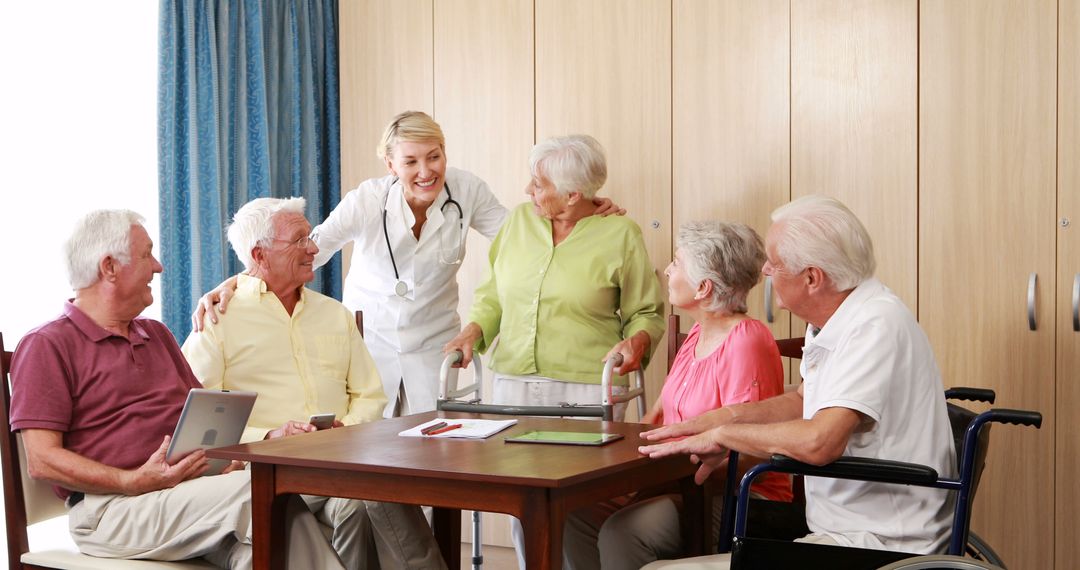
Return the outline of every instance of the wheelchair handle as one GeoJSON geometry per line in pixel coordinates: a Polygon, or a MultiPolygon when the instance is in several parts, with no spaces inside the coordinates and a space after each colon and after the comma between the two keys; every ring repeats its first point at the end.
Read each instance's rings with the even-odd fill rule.
{"type": "Polygon", "coordinates": [[[1009,409],[994,409],[985,413],[990,415],[989,420],[993,422],[1025,426],[1034,426],[1037,430],[1041,428],[1043,418],[1041,413],[1033,411],[1009,409]]]}
{"type": "Polygon", "coordinates": [[[996,397],[995,391],[990,389],[966,387],[954,387],[945,391],[945,399],[950,400],[974,401],[994,404],[996,397]]]}

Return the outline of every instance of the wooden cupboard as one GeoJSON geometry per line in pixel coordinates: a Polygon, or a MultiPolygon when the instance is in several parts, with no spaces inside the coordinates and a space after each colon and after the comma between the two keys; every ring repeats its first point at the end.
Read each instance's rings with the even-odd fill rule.
{"type": "MultiPolygon", "coordinates": [[[[342,0],[341,11],[342,182],[346,190],[386,169],[374,158],[374,145],[387,119],[406,108],[428,111],[445,127],[450,163],[484,177],[505,205],[522,202],[529,147],[547,136],[576,132],[593,134],[607,147],[610,175],[604,193],[627,207],[644,232],[654,264],[661,273],[672,256],[678,225],[692,219],[717,218],[746,222],[764,234],[771,210],[793,198],[817,192],[840,198],[862,218],[874,240],[881,278],[916,312],[933,343],[946,383],[993,387],[1002,406],[1037,409],[1045,415],[1043,430],[995,427],[989,469],[977,502],[973,527],[1016,568],[1070,568],[1080,555],[1076,532],[1080,494],[1070,480],[1080,467],[1080,430],[1069,413],[1080,408],[1080,332],[1073,331],[1073,293],[1080,264],[1080,64],[1080,0],[405,0],[342,0]],[[1028,282],[1035,273],[1035,331],[1028,327],[1028,282]]],[[[488,240],[473,235],[460,280],[464,313],[481,275],[488,240]]],[[[779,311],[770,325],[777,337],[801,334],[803,323],[779,311]]],[[[484,540],[508,545],[505,524],[491,519],[484,540]]],[[[751,296],[751,315],[765,319],[765,299],[760,285],[751,296]]],[[[658,368],[649,373],[649,393],[655,398],[663,377],[658,368]]]]}
{"type": "Polygon", "coordinates": [[[1039,410],[1044,414],[1043,429],[995,428],[987,466],[971,527],[998,550],[1006,561],[1023,568],[1053,568],[1054,456],[1054,372],[1055,194],[1056,4],[1047,0],[990,1],[923,1],[920,11],[920,208],[919,231],[920,255],[920,321],[932,341],[946,384],[993,387],[1000,406],[1039,410]],[[1034,307],[1027,306],[1032,275],[1034,280],[1034,307]]]}

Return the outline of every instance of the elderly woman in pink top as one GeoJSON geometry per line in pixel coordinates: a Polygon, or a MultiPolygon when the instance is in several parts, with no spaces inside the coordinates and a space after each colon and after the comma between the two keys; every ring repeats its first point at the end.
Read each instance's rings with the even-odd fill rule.
{"type": "MultiPolygon", "coordinates": [[[[725,405],[765,399],[783,393],[783,370],[778,350],[769,328],[746,315],[748,292],[759,282],[765,254],[761,237],[746,225],[717,222],[691,222],[680,228],[675,258],[667,268],[669,302],[696,320],[675,359],[658,400],[642,421],[648,423],[673,424],[725,405]]],[[[645,489],[635,495],[578,510],[568,519],[564,536],[564,568],[636,569],[652,561],[683,556],[679,524],[680,495],[645,489]]],[[[791,501],[790,481],[784,475],[773,473],[759,479],[752,489],[758,497],[778,501],[791,501]]],[[[718,528],[722,501],[714,501],[714,528],[718,528]]]]}

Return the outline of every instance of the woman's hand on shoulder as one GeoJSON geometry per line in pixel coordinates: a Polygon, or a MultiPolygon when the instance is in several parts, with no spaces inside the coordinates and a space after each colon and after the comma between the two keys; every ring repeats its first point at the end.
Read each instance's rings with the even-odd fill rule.
{"type": "Polygon", "coordinates": [[[208,317],[213,324],[217,324],[218,320],[216,312],[224,314],[230,300],[234,294],[237,287],[238,277],[232,276],[225,280],[214,289],[202,296],[198,301],[192,317],[192,326],[193,332],[203,331],[204,319],[208,317]],[[215,313],[215,304],[217,308],[215,313]]]}
{"type": "Polygon", "coordinates": [[[621,216],[626,214],[626,210],[615,203],[611,199],[606,197],[594,198],[593,202],[597,207],[595,214],[600,216],[619,215],[621,216]]]}

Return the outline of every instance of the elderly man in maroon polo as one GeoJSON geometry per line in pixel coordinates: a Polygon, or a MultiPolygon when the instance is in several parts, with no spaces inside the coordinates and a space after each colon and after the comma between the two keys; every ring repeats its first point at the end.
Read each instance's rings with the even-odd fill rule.
{"type": "MultiPolygon", "coordinates": [[[[12,364],[12,429],[22,431],[30,476],[53,483],[56,493],[68,502],[70,531],[81,552],[99,557],[174,560],[202,557],[221,567],[248,569],[252,566],[249,474],[236,462],[222,475],[202,477],[208,462],[200,450],[171,465],[163,459],[189,389],[199,386],[172,335],[162,323],[138,316],[153,300],[149,284],[162,267],[152,253],[153,245],[139,215],[127,210],[101,210],[90,213],[77,224],[65,247],[68,274],[76,297],[66,302],[61,316],[29,332],[17,347],[12,364]]],[[[338,559],[305,504],[297,499],[288,506],[289,566],[296,568],[342,568],[338,559]]]]}

